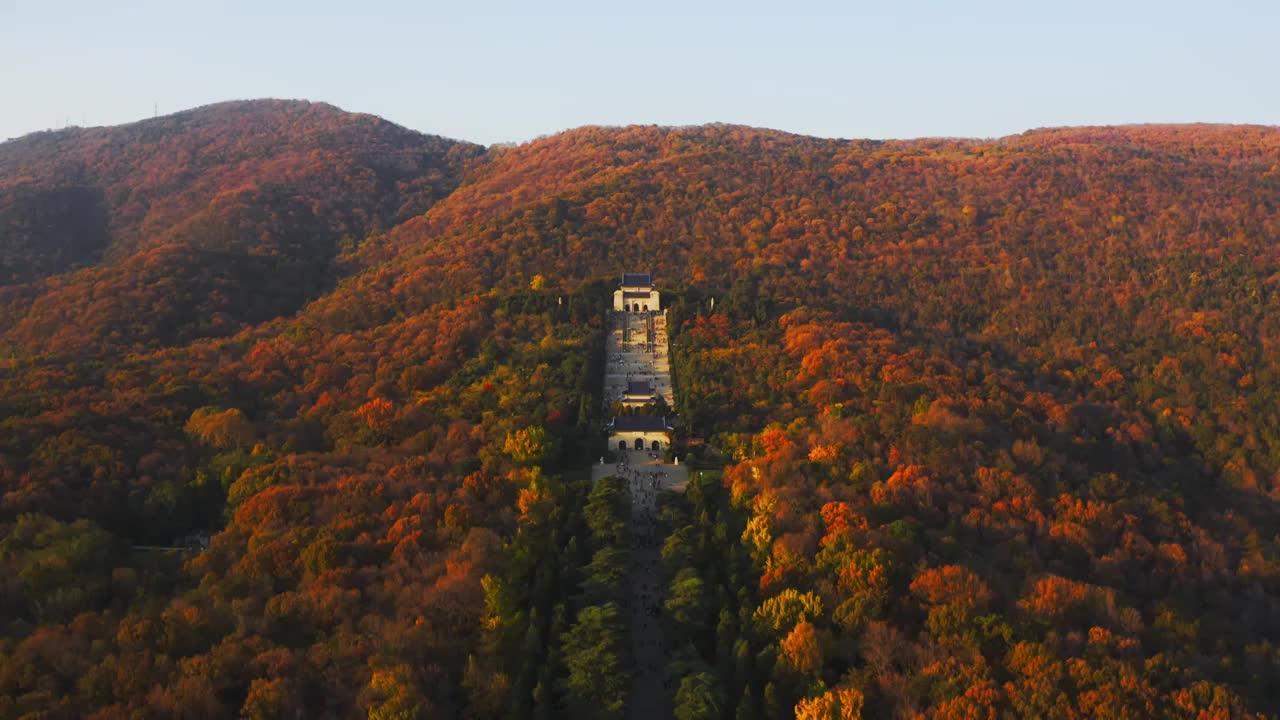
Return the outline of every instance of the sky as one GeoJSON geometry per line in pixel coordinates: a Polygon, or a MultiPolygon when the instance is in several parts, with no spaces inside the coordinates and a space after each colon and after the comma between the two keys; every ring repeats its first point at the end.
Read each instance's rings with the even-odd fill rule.
{"type": "Polygon", "coordinates": [[[403,2],[296,0],[0,0],[0,140],[51,128],[118,124],[225,100],[271,97],[325,101],[351,111],[372,113],[415,130],[483,143],[517,142],[583,125],[736,123],[840,138],[995,137],[1048,126],[1153,122],[1280,123],[1280,2],[1223,0],[1180,1],[900,0],[882,2],[782,0],[772,2],[477,0],[403,2]]]}

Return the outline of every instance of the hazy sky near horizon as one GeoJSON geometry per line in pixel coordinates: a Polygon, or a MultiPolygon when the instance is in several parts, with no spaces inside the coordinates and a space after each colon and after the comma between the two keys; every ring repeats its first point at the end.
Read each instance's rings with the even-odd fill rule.
{"type": "Polygon", "coordinates": [[[1272,1],[1088,0],[1052,3],[1018,0],[839,2],[558,1],[346,2],[279,0],[192,2],[188,0],[0,0],[0,140],[42,129],[127,122],[223,100],[274,97],[327,101],[350,111],[370,112],[417,130],[484,143],[519,141],[581,125],[738,123],[829,137],[999,136],[1043,126],[1148,122],[1216,122],[1280,124],[1280,3],[1272,1]]]}

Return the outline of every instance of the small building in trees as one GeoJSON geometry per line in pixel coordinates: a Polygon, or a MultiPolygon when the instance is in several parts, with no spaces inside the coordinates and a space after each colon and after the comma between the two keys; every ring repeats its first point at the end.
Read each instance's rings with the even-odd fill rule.
{"type": "Polygon", "coordinates": [[[672,428],[665,418],[648,416],[619,416],[613,418],[607,428],[610,448],[617,450],[643,450],[664,451],[670,448],[672,428]]]}
{"type": "Polygon", "coordinates": [[[651,275],[647,273],[624,273],[620,287],[614,293],[613,310],[618,311],[645,312],[657,312],[660,308],[660,298],[659,293],[653,286],[651,275]]]}

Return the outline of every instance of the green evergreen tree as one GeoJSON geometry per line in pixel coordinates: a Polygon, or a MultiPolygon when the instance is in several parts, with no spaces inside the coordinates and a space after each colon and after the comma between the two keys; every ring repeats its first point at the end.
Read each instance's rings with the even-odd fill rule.
{"type": "Polygon", "coordinates": [[[737,705],[734,716],[735,720],[759,720],[760,716],[756,700],[749,687],[743,689],[741,697],[737,705]]]}
{"type": "Polygon", "coordinates": [[[723,690],[714,676],[706,671],[683,677],[675,695],[674,716],[677,720],[720,720],[724,703],[723,690]]]}
{"type": "Polygon", "coordinates": [[[616,605],[610,603],[603,606],[589,606],[581,611],[574,625],[563,637],[562,649],[564,662],[567,672],[563,683],[569,716],[573,718],[609,720],[622,717],[629,683],[629,675],[624,665],[621,623],[616,605]]]}

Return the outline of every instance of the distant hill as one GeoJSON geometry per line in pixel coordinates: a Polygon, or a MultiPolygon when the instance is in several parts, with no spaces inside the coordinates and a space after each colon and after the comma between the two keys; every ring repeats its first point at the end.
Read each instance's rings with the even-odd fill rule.
{"type": "Polygon", "coordinates": [[[1243,717],[1280,715],[1280,128],[1171,125],[1040,129],[1000,139],[834,140],[731,125],[584,127],[519,145],[488,148],[437,138],[318,103],[260,101],[221,104],[124,126],[36,134],[0,145],[0,717],[617,717],[603,692],[626,693],[628,632],[617,611],[627,532],[656,533],[666,587],[649,633],[667,643],[672,704],[682,717],[894,717],[1243,717]],[[606,299],[623,271],[652,272],[668,309],[682,461],[697,470],[692,493],[665,500],[662,528],[627,528],[628,509],[581,480],[604,453],[600,384],[606,299]]]}
{"type": "Polygon", "coordinates": [[[454,190],[468,163],[483,155],[483,148],[413,132],[371,116],[347,113],[328,105],[293,101],[227,102],[124,126],[38,133],[0,145],[0,280],[11,285],[78,270],[63,281],[20,293],[7,309],[14,334],[37,347],[84,350],[101,349],[103,345],[156,346],[207,335],[224,335],[241,327],[295,311],[343,274],[334,263],[342,248],[422,212],[454,190]],[[111,325],[110,341],[102,333],[111,325]]]}

